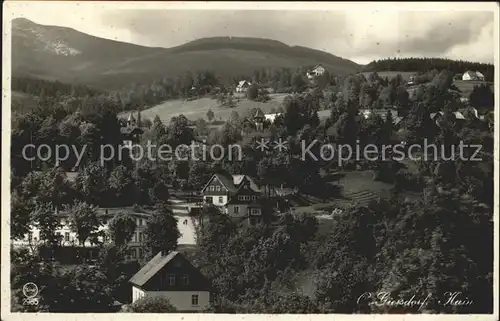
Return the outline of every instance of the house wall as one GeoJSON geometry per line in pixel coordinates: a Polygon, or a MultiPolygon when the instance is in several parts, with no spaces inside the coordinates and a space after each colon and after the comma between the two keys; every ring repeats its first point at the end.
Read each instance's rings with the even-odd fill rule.
{"type": "Polygon", "coordinates": [[[145,296],[152,297],[165,297],[169,299],[170,303],[180,311],[201,311],[209,307],[210,301],[210,292],[206,291],[147,291],[145,296]],[[192,305],[192,295],[198,295],[198,305],[196,306],[192,305]]]}
{"type": "Polygon", "coordinates": [[[462,80],[471,80],[471,76],[467,73],[462,76],[462,80]]]}
{"type": "Polygon", "coordinates": [[[132,302],[134,302],[145,296],[146,292],[142,290],[135,286],[132,286],[132,302]]]}
{"type": "Polygon", "coordinates": [[[232,217],[242,217],[247,216],[247,212],[248,206],[247,204],[229,204],[227,207],[227,214],[232,217]],[[234,212],[235,207],[239,207],[239,212],[237,213],[234,212]]]}
{"type": "Polygon", "coordinates": [[[225,206],[228,201],[228,196],[226,195],[203,195],[205,203],[207,200],[207,198],[212,197],[212,203],[216,206],[225,206]],[[221,202],[219,198],[223,198],[221,202]]]}

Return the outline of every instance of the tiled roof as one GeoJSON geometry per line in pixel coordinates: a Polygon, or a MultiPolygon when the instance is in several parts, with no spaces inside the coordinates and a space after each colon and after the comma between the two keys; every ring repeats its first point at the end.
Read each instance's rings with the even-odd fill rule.
{"type": "Polygon", "coordinates": [[[175,257],[180,253],[173,251],[168,254],[164,256],[160,251],[155,257],[154,257],[142,268],[128,281],[133,284],[141,287],[165,266],[175,257]]]}
{"type": "MultiPolygon", "coordinates": [[[[250,188],[255,192],[260,192],[260,190],[256,183],[247,175],[233,175],[231,176],[220,173],[217,173],[210,179],[209,184],[211,180],[215,178],[219,180],[224,187],[231,193],[236,193],[238,190],[238,186],[242,183],[245,178],[249,181],[250,185],[250,188]]],[[[204,191],[205,189],[208,185],[208,182],[207,185],[201,190],[204,191]]]]}

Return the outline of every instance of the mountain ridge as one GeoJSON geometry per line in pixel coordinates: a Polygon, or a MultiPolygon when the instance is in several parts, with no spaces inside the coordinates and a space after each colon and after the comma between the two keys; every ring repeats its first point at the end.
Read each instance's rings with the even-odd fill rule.
{"type": "Polygon", "coordinates": [[[351,61],[326,52],[301,46],[291,46],[277,40],[251,37],[213,37],[197,39],[178,46],[168,48],[158,47],[151,47],[92,36],[68,27],[40,25],[23,17],[12,20],[12,73],[16,76],[24,76],[89,85],[107,89],[117,89],[133,83],[149,82],[167,77],[176,77],[188,71],[211,70],[224,79],[229,79],[236,76],[251,75],[256,69],[269,68],[296,68],[321,63],[333,74],[345,75],[361,70],[362,66],[351,61]]]}

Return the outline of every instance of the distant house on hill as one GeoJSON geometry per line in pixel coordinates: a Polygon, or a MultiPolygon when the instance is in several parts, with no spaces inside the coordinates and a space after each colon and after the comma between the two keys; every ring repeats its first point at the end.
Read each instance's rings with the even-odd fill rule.
{"type": "Polygon", "coordinates": [[[462,76],[462,80],[467,81],[476,80],[480,81],[484,81],[484,75],[478,71],[466,71],[462,76]]]}
{"type": "Polygon", "coordinates": [[[161,251],[154,257],[128,281],[132,284],[132,303],[144,297],[165,297],[180,312],[197,312],[205,310],[210,305],[211,284],[209,280],[180,253],[175,251],[168,253],[161,251]]]}
{"type": "Polygon", "coordinates": [[[246,92],[246,90],[253,84],[249,81],[245,80],[240,80],[236,88],[236,92],[238,93],[242,93],[246,92]]]}
{"type": "Polygon", "coordinates": [[[326,70],[321,64],[318,64],[311,70],[307,72],[307,75],[308,79],[313,79],[316,77],[323,75],[326,70]]]}

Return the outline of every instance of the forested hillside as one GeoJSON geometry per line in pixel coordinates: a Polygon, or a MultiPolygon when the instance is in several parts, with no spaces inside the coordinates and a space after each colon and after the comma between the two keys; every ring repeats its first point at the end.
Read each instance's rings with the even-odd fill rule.
{"type": "Polygon", "coordinates": [[[490,64],[458,60],[454,60],[439,58],[387,58],[384,59],[373,61],[364,67],[364,71],[400,71],[425,72],[434,69],[441,70],[446,69],[451,71],[456,74],[463,73],[468,70],[479,71],[484,74],[486,81],[493,81],[494,75],[494,66],[490,64]]]}

